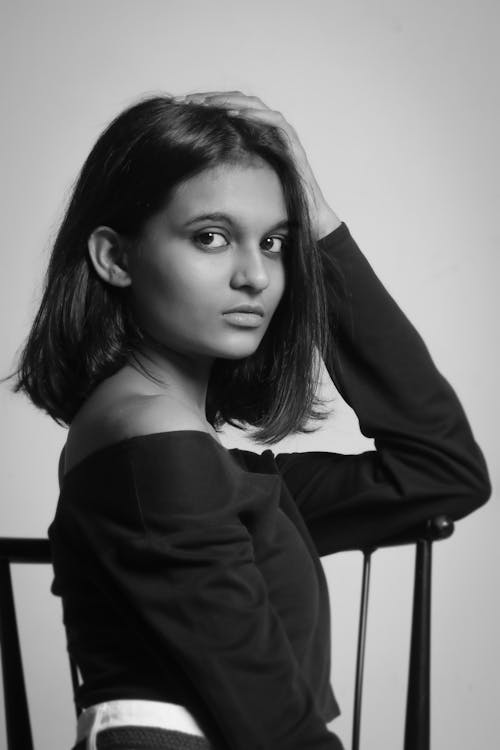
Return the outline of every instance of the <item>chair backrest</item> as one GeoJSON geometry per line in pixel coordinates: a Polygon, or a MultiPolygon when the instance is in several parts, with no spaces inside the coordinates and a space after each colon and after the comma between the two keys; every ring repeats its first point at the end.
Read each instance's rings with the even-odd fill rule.
{"type": "MultiPolygon", "coordinates": [[[[396,538],[391,539],[376,548],[382,548],[410,544],[416,545],[414,591],[404,750],[429,750],[430,736],[429,706],[430,700],[430,651],[431,553],[433,541],[449,537],[453,532],[453,522],[445,516],[440,516],[396,538]]],[[[33,750],[33,744],[13,594],[10,567],[11,563],[51,563],[49,539],[0,538],[0,641],[8,750],[33,750]]],[[[358,640],[354,703],[352,750],[359,750],[360,743],[361,710],[371,561],[375,548],[361,550],[364,556],[363,573],[359,619],[358,640]]],[[[77,668],[70,656],[70,670],[74,691],[79,685],[77,668]]]]}
{"type": "Polygon", "coordinates": [[[415,545],[415,557],[413,603],[409,667],[408,674],[404,750],[430,750],[430,660],[431,614],[432,552],[432,543],[450,537],[454,530],[454,524],[448,516],[440,515],[426,522],[380,544],[376,547],[361,549],[364,558],[359,617],[352,739],[352,750],[360,750],[361,713],[366,636],[371,562],[372,556],[376,549],[412,544],[415,545]]]}
{"type": "MultiPolygon", "coordinates": [[[[19,638],[14,601],[10,565],[16,563],[51,563],[50,544],[48,539],[23,538],[0,538],[0,647],[1,653],[6,727],[8,750],[33,750],[33,744],[19,638]]],[[[78,686],[78,673],[73,660],[69,657],[71,677],[74,689],[78,686]]]]}

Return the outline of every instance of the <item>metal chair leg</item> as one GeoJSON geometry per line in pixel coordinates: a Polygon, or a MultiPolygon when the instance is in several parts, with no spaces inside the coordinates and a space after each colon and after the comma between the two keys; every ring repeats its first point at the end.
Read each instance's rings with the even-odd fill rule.
{"type": "MultiPolygon", "coordinates": [[[[73,695],[76,696],[78,688],[80,683],[78,673],[78,669],[76,664],[72,657],[69,655],[70,672],[73,690],[73,695]]],[[[75,701],[75,710],[77,719],[81,712],[81,711],[77,706],[75,701]]]]}
{"type": "Polygon", "coordinates": [[[5,681],[4,688],[4,697],[8,750],[33,750],[33,745],[24,677],[16,618],[9,561],[5,559],[0,559],[0,641],[3,673],[5,681]]]}
{"type": "Polygon", "coordinates": [[[362,693],[366,638],[368,603],[370,579],[371,559],[371,551],[364,551],[364,557],[362,587],[359,620],[356,671],[354,704],[352,742],[352,750],[359,750],[361,717],[362,693]]]}
{"type": "Polygon", "coordinates": [[[417,542],[415,561],[415,575],[412,628],[407,700],[404,750],[429,750],[430,746],[430,653],[431,593],[432,539],[422,539],[417,542]]]}

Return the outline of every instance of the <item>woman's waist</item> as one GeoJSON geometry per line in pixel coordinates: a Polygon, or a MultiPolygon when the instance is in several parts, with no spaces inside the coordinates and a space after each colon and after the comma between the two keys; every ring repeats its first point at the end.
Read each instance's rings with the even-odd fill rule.
{"type": "Polygon", "coordinates": [[[172,703],[186,706],[191,710],[198,699],[192,682],[174,659],[168,661],[165,659],[160,663],[152,658],[128,644],[128,653],[120,646],[114,651],[102,647],[98,650],[91,648],[76,648],[72,642],[68,649],[81,676],[80,684],[75,692],[76,707],[81,710],[93,705],[118,699],[133,699],[172,703]]]}
{"type": "Polygon", "coordinates": [[[198,716],[198,696],[191,686],[186,681],[178,682],[165,678],[162,683],[154,679],[149,681],[137,679],[137,675],[131,676],[127,674],[120,679],[84,680],[76,690],[75,701],[78,711],[82,712],[95,705],[105,703],[111,704],[117,701],[137,701],[141,702],[180,705],[193,715],[198,716]]]}

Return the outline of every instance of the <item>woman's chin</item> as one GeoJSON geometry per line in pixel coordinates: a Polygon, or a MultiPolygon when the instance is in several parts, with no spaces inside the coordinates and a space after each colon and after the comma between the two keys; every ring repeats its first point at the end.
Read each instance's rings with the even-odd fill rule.
{"type": "Polygon", "coordinates": [[[244,359],[254,354],[258,348],[260,341],[249,344],[248,342],[244,345],[233,345],[235,346],[221,348],[217,356],[219,359],[236,360],[244,359]]]}

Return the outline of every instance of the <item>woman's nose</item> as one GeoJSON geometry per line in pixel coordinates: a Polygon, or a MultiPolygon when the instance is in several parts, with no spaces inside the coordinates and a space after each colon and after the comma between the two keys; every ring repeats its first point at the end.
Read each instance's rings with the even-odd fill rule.
{"type": "Polygon", "coordinates": [[[264,290],[269,284],[269,276],[265,264],[260,247],[254,248],[247,247],[238,252],[234,267],[232,277],[232,284],[234,287],[249,286],[258,291],[264,290]]]}

